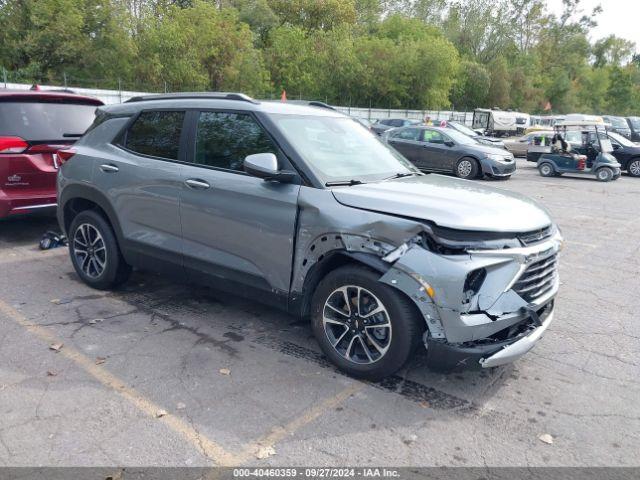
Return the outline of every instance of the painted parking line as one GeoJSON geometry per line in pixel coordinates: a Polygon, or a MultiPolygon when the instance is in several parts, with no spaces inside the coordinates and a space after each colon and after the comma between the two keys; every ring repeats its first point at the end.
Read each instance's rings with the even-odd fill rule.
{"type": "Polygon", "coordinates": [[[247,446],[245,450],[237,458],[239,464],[245,464],[250,458],[254,457],[259,450],[264,447],[272,447],[285,438],[294,435],[296,431],[316,420],[329,410],[332,410],[365,387],[365,383],[355,381],[353,384],[329,398],[305,411],[299,416],[291,420],[282,426],[274,427],[270,433],[247,446]]]}
{"type": "MultiPolygon", "coordinates": [[[[98,365],[90,358],[69,346],[65,346],[58,353],[72,361],[100,383],[115,392],[128,401],[145,414],[155,418],[158,412],[162,407],[150,400],[102,367],[98,365]]],[[[239,464],[237,457],[226,451],[222,446],[198,432],[186,422],[180,418],[169,413],[157,419],[173,431],[179,434],[219,466],[231,466],[239,464]]],[[[44,327],[32,323],[29,319],[6,303],[0,300],[0,314],[18,324],[47,344],[62,344],[63,340],[52,333],[44,327]]]]}

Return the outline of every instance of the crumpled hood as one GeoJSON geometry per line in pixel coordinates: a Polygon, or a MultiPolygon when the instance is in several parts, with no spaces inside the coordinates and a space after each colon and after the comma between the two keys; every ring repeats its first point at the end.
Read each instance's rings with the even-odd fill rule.
{"type": "Polygon", "coordinates": [[[332,191],[337,201],[344,205],[356,208],[430,221],[442,227],[463,230],[509,232],[528,232],[549,226],[552,222],[547,211],[530,198],[520,194],[488,186],[472,181],[458,179],[440,175],[431,174],[346,187],[334,187],[332,191]]]}

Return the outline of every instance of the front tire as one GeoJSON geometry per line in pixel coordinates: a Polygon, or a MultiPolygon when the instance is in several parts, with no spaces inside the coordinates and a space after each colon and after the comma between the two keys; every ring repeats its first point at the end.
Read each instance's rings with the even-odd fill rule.
{"type": "Polygon", "coordinates": [[[640,177],[640,159],[636,158],[631,160],[628,165],[627,168],[629,175],[635,177],[640,177]]]}
{"type": "Polygon", "coordinates": [[[93,288],[103,290],[112,288],[126,281],[130,276],[131,268],[124,260],[121,254],[114,234],[110,225],[100,213],[92,210],[87,210],[79,213],[73,220],[69,229],[69,247],[71,260],[76,272],[83,282],[93,288]]]}
{"type": "Polygon", "coordinates": [[[326,356],[341,370],[354,377],[377,381],[396,372],[406,363],[419,343],[423,329],[421,320],[410,300],[392,287],[380,282],[380,275],[362,266],[348,265],[332,271],[320,282],[312,299],[311,320],[315,337],[326,356]]]}
{"type": "Polygon", "coordinates": [[[611,181],[614,177],[614,173],[613,170],[607,167],[601,167],[596,173],[597,180],[603,182],[607,182],[611,181]]]}
{"type": "Polygon", "coordinates": [[[473,179],[478,177],[479,171],[479,166],[476,160],[468,157],[464,157],[457,162],[456,166],[455,173],[459,178],[466,179],[473,179]]]}

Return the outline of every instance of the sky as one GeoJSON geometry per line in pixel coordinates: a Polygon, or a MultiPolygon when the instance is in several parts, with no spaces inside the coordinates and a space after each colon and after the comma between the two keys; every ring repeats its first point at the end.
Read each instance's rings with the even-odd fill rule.
{"type": "MultiPolygon", "coordinates": [[[[591,37],[594,41],[612,34],[632,41],[636,43],[636,51],[640,51],[640,0],[582,0],[581,3],[584,13],[589,13],[598,5],[602,6],[603,12],[596,17],[598,25],[592,32],[591,37]]],[[[558,14],[562,12],[562,0],[546,0],[551,12],[558,14]]]]}

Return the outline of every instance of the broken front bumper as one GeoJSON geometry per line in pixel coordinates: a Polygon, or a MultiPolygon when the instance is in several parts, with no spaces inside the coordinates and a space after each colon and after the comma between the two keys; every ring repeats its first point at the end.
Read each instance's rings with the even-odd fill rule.
{"type": "Polygon", "coordinates": [[[445,341],[434,339],[430,337],[426,338],[425,344],[427,348],[429,364],[439,369],[448,370],[458,368],[472,368],[476,367],[489,368],[511,363],[530,351],[541,338],[553,320],[554,315],[553,302],[551,302],[537,319],[529,318],[524,331],[520,334],[514,337],[498,343],[480,341],[463,344],[450,344],[445,341]]]}
{"type": "Polygon", "coordinates": [[[399,259],[391,255],[384,257],[393,262],[393,266],[380,280],[401,290],[411,297],[424,316],[428,329],[425,338],[430,364],[441,367],[472,366],[492,367],[510,362],[525,354],[540,338],[553,318],[554,300],[560,285],[557,269],[557,261],[562,242],[561,234],[557,233],[548,238],[526,247],[494,250],[471,250],[461,255],[441,255],[416,245],[399,252],[399,259]],[[479,287],[471,289],[466,281],[474,277],[474,272],[483,271],[483,279],[479,287]]]}

